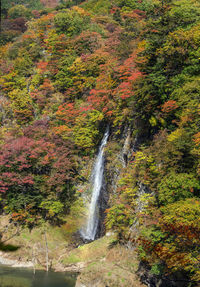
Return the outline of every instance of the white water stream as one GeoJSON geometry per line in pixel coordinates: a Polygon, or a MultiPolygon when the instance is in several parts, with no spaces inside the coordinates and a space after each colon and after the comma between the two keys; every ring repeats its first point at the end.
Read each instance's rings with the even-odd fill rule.
{"type": "Polygon", "coordinates": [[[96,161],[93,169],[92,176],[92,195],[89,207],[88,216],[86,225],[81,231],[81,235],[83,239],[90,240],[94,240],[96,235],[99,219],[98,205],[98,201],[103,182],[104,164],[104,147],[106,146],[109,135],[109,128],[107,128],[103,138],[100,145],[96,161]]]}

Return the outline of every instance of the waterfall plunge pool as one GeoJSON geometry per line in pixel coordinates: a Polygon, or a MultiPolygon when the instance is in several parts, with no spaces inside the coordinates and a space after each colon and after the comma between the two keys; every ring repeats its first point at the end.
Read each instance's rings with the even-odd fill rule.
{"type": "Polygon", "coordinates": [[[33,274],[33,270],[26,268],[17,268],[9,267],[4,265],[0,265],[0,287],[74,287],[76,282],[76,274],[67,272],[57,272],[49,271],[48,273],[44,271],[38,270],[37,269],[35,275],[33,274]]]}

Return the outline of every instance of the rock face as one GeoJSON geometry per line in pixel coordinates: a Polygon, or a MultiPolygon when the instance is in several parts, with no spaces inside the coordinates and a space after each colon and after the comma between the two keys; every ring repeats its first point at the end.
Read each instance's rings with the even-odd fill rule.
{"type": "Polygon", "coordinates": [[[129,127],[127,131],[126,131],[124,144],[122,152],[123,160],[123,164],[125,168],[128,162],[128,159],[130,151],[131,139],[131,130],[129,127]]]}
{"type": "MultiPolygon", "coordinates": [[[[103,182],[98,202],[99,210],[99,221],[97,231],[96,238],[98,238],[104,235],[105,235],[105,224],[104,226],[106,216],[105,211],[108,207],[109,196],[114,193],[115,189],[116,189],[116,185],[120,172],[115,166],[112,174],[112,171],[110,175],[110,173],[107,168],[106,154],[105,152],[104,173],[103,182]],[[110,178],[108,178],[108,172],[110,178]]],[[[116,155],[115,153],[116,161],[117,163],[118,161],[118,165],[126,166],[128,161],[129,154],[131,149],[131,128],[125,126],[122,136],[124,143],[122,148],[121,146],[121,151],[116,155]]],[[[111,136],[112,138],[112,134],[111,132],[111,136]]]]}
{"type": "Polygon", "coordinates": [[[96,238],[102,237],[105,233],[105,225],[104,225],[106,214],[105,215],[105,210],[106,210],[108,206],[108,202],[109,196],[107,190],[107,188],[105,180],[104,181],[101,190],[98,202],[99,210],[99,220],[97,229],[96,238]]]}
{"type": "Polygon", "coordinates": [[[63,265],[58,263],[55,267],[54,270],[54,271],[59,272],[69,272],[80,273],[86,266],[87,265],[86,262],[77,262],[79,263],[72,264],[66,265],[68,266],[63,266],[63,265]]]}
{"type": "Polygon", "coordinates": [[[140,278],[141,282],[146,285],[150,287],[184,287],[189,286],[189,282],[190,283],[187,279],[183,274],[177,272],[177,273],[170,276],[157,276],[151,273],[150,271],[150,267],[142,263],[141,262],[137,273],[140,278]]]}

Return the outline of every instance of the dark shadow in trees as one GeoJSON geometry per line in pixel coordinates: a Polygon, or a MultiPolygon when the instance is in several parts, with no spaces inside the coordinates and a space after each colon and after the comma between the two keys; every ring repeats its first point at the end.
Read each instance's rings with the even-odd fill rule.
{"type": "Polygon", "coordinates": [[[12,252],[17,251],[20,247],[21,246],[17,246],[10,244],[6,244],[0,243],[0,251],[8,252],[12,252]]]}

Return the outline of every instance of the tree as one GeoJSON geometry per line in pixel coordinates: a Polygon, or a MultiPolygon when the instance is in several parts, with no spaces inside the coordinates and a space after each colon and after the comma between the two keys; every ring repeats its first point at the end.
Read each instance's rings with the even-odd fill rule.
{"type": "Polygon", "coordinates": [[[176,174],[172,172],[171,174],[167,174],[167,176],[161,180],[160,184],[158,186],[158,199],[160,203],[160,204],[165,205],[171,203],[187,198],[193,197],[194,195],[199,196],[200,194],[200,185],[198,179],[192,174],[178,173],[176,174]]]}
{"type": "Polygon", "coordinates": [[[21,17],[28,17],[29,15],[29,11],[25,6],[21,5],[17,5],[13,7],[8,10],[8,14],[10,18],[11,17],[13,19],[15,19],[21,17]]]}
{"type": "Polygon", "coordinates": [[[57,14],[54,19],[55,25],[57,32],[66,34],[66,35],[70,37],[75,35],[80,34],[83,29],[83,27],[89,24],[90,20],[90,19],[85,12],[85,14],[78,11],[72,10],[63,10],[57,14]]]}
{"type": "Polygon", "coordinates": [[[46,218],[46,220],[54,221],[58,220],[60,214],[69,207],[73,198],[73,177],[75,174],[75,168],[72,156],[72,152],[70,141],[67,146],[58,136],[52,137],[46,131],[47,123],[39,121],[34,123],[34,126],[24,130],[25,135],[17,138],[10,138],[1,146],[0,161],[0,171],[1,169],[0,183],[4,209],[8,212],[13,213],[14,220],[19,220],[26,224],[31,225],[38,222],[39,218],[46,218]],[[65,208],[63,204],[65,202],[65,208]]]}

